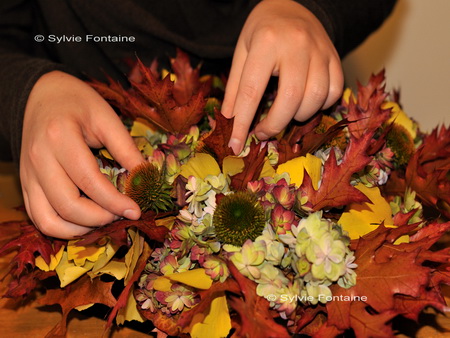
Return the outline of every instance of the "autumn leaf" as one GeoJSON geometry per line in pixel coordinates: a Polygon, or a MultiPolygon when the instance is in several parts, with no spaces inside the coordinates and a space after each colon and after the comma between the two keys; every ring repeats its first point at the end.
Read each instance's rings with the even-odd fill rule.
{"type": "Polygon", "coordinates": [[[247,183],[253,181],[258,180],[259,178],[265,162],[267,153],[267,145],[262,146],[262,143],[257,143],[253,140],[250,146],[250,150],[247,156],[243,158],[244,162],[244,166],[243,171],[231,177],[231,185],[235,191],[241,190],[245,190],[247,187],[247,183]]]}
{"type": "Polygon", "coordinates": [[[48,290],[44,297],[39,300],[40,305],[52,305],[57,304],[61,306],[62,312],[62,320],[46,335],[50,337],[65,337],[67,329],[67,319],[70,312],[74,309],[81,306],[93,304],[103,304],[109,307],[114,307],[116,300],[112,294],[111,289],[113,282],[104,282],[99,277],[92,280],[86,275],[63,289],[56,289],[48,290]]]}
{"type": "MultiPolygon", "coordinates": [[[[349,301],[343,301],[337,300],[327,303],[328,320],[317,334],[325,334],[330,330],[341,333],[348,329],[352,328],[357,336],[388,336],[392,334],[389,320],[398,315],[412,319],[416,319],[421,311],[428,306],[432,306],[442,311],[446,309],[445,301],[441,295],[438,285],[443,283],[450,284],[450,276],[443,275],[439,268],[439,264],[450,259],[450,249],[434,253],[428,250],[430,243],[427,235],[430,231],[427,227],[417,230],[417,225],[402,225],[394,229],[381,226],[376,230],[364,236],[356,242],[355,255],[358,267],[355,271],[357,275],[357,282],[355,286],[349,289],[344,289],[334,285],[331,288],[334,297],[348,297],[349,301]],[[393,244],[396,239],[414,230],[418,232],[411,239],[411,243],[393,244]],[[440,280],[432,277],[439,273],[440,280]],[[433,267],[428,263],[434,263],[433,267]],[[361,300],[356,299],[361,296],[361,300]]],[[[435,223],[429,224],[435,232],[441,234],[450,229],[450,222],[441,224],[435,223]]],[[[438,236],[434,236],[433,242],[437,241],[438,236]]]]}
{"type": "Polygon", "coordinates": [[[143,250],[136,264],[136,266],[131,277],[127,282],[125,287],[122,291],[117,301],[117,303],[112,306],[113,308],[108,318],[107,327],[111,326],[114,319],[118,313],[120,309],[124,309],[126,307],[130,292],[132,292],[134,283],[139,279],[146,265],[152,251],[152,250],[146,242],[144,242],[143,250]]]}
{"type": "MultiPolygon", "coordinates": [[[[21,232],[20,236],[4,245],[0,250],[0,256],[5,254],[13,250],[18,250],[17,255],[12,259],[9,272],[11,272],[14,276],[18,277],[29,267],[34,268],[35,264],[35,257],[40,256],[44,259],[45,263],[50,264],[52,255],[55,256],[63,244],[63,241],[57,240],[53,240],[45,236],[29,221],[22,221],[20,225],[21,232]]],[[[5,222],[2,226],[6,226],[9,222],[5,222]]]]}
{"type": "Polygon", "coordinates": [[[228,145],[231,136],[233,125],[234,118],[230,119],[225,118],[216,108],[215,110],[215,117],[214,128],[212,131],[203,141],[208,151],[213,153],[212,154],[216,157],[219,164],[221,166],[225,157],[229,156],[234,155],[233,151],[228,145]]]}
{"type": "Polygon", "coordinates": [[[365,195],[350,184],[350,181],[353,174],[361,170],[370,162],[370,158],[366,154],[367,148],[373,135],[372,133],[368,133],[359,139],[351,138],[341,163],[337,165],[335,152],[331,150],[329,158],[325,161],[322,181],[318,190],[314,190],[311,179],[306,173],[301,187],[306,193],[308,197],[308,202],[312,204],[313,210],[317,211],[325,208],[338,207],[346,205],[350,203],[361,203],[370,201],[365,195]]]}
{"type": "Polygon", "coordinates": [[[39,286],[40,281],[47,279],[56,275],[55,271],[50,271],[48,272],[36,269],[11,280],[9,284],[6,293],[1,297],[10,298],[16,298],[23,297],[28,295],[39,286]]]}
{"type": "Polygon", "coordinates": [[[127,245],[127,235],[126,228],[135,227],[150,238],[159,242],[163,242],[169,230],[163,226],[157,226],[155,220],[163,218],[172,215],[172,213],[163,213],[157,214],[151,210],[142,215],[140,220],[120,220],[112,223],[106,226],[97,228],[89,233],[82,236],[76,244],[77,245],[83,246],[95,243],[103,238],[107,236],[111,238],[113,243],[120,246],[127,245]]]}
{"type": "Polygon", "coordinates": [[[403,195],[408,188],[417,193],[417,197],[427,206],[436,209],[448,218],[450,218],[450,182],[449,178],[450,162],[450,128],[441,127],[434,129],[432,133],[424,138],[423,143],[416,151],[410,160],[404,172],[397,170],[393,172],[384,189],[385,195],[403,195]]]}
{"type": "Polygon", "coordinates": [[[243,276],[232,263],[228,263],[228,267],[232,275],[239,285],[241,290],[242,296],[229,296],[229,304],[239,315],[239,325],[236,334],[241,337],[290,337],[290,336],[286,328],[275,322],[273,313],[271,312],[269,302],[264,298],[257,295],[256,290],[256,283],[243,276]]]}
{"type": "Polygon", "coordinates": [[[113,105],[119,108],[123,115],[132,119],[143,118],[159,129],[173,133],[187,133],[190,127],[198,123],[204,116],[204,107],[206,102],[204,98],[204,86],[200,84],[198,77],[198,71],[188,67],[188,60],[186,54],[179,52],[176,58],[171,61],[180,79],[181,84],[174,84],[169,75],[162,79],[157,78],[152,67],[146,67],[139,59],[136,68],[140,75],[134,74],[130,81],[132,88],[126,91],[118,82],[109,79],[109,85],[93,80],[90,84],[107,100],[113,105]]]}
{"type": "Polygon", "coordinates": [[[385,92],[384,79],[384,70],[376,75],[372,75],[367,85],[363,86],[358,82],[358,92],[356,101],[351,97],[349,98],[347,103],[344,99],[342,103],[348,110],[347,114],[345,116],[351,123],[348,127],[350,133],[353,137],[360,138],[367,132],[372,132],[381,127],[383,123],[387,121],[390,117],[391,109],[383,109],[382,104],[385,100],[387,96],[385,92]]]}

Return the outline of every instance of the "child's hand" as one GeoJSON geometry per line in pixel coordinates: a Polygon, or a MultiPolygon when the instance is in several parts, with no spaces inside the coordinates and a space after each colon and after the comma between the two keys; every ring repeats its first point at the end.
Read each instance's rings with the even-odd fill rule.
{"type": "Polygon", "coordinates": [[[140,210],[137,204],[128,197],[120,193],[99,170],[98,165],[89,147],[99,148],[105,146],[119,163],[129,170],[143,161],[142,157],[122,123],[110,106],[97,92],[84,82],[70,75],[55,71],[41,77],[33,88],[27,104],[24,118],[20,164],[20,174],[25,206],[32,221],[45,234],[60,238],[69,238],[86,233],[94,227],[105,225],[121,216],[132,219],[139,219],[140,210]],[[90,199],[81,196],[80,190],[84,192],[90,199]]]}
{"type": "Polygon", "coordinates": [[[309,10],[292,0],[263,0],[251,12],[242,30],[234,53],[233,62],[222,108],[223,115],[229,118],[235,117],[233,130],[229,145],[236,154],[241,151],[256,111],[269,80],[272,75],[279,77],[278,94],[266,118],[255,127],[256,136],[263,140],[275,135],[285,128],[292,119],[303,121],[307,119],[319,110],[329,108],[342,94],[343,76],[339,56],[321,23],[309,10]]]}

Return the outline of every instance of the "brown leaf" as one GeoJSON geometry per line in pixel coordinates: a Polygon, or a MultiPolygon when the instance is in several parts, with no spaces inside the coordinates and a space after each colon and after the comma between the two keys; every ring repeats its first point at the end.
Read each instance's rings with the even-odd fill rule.
{"type": "Polygon", "coordinates": [[[225,118],[216,108],[215,110],[215,126],[213,130],[203,141],[209,151],[211,151],[216,158],[220,166],[221,166],[225,157],[232,155],[234,155],[233,151],[228,145],[231,136],[233,125],[234,118],[230,119],[225,118]]]}
{"type": "Polygon", "coordinates": [[[40,305],[52,305],[57,304],[61,306],[62,310],[62,320],[46,335],[49,337],[65,337],[67,329],[67,318],[70,312],[77,307],[80,306],[92,304],[103,304],[109,307],[113,307],[116,303],[116,300],[111,292],[112,282],[105,282],[98,278],[91,280],[89,276],[85,275],[78,280],[62,289],[58,289],[48,290],[44,297],[39,300],[40,305]]]}
{"type": "Polygon", "coordinates": [[[240,324],[238,329],[237,336],[242,337],[256,337],[260,338],[267,337],[291,337],[284,326],[282,326],[274,321],[274,316],[270,308],[269,302],[264,298],[257,295],[256,290],[256,283],[243,276],[232,263],[228,263],[228,267],[232,275],[239,285],[242,295],[241,297],[237,296],[229,296],[229,304],[239,315],[240,324]]]}

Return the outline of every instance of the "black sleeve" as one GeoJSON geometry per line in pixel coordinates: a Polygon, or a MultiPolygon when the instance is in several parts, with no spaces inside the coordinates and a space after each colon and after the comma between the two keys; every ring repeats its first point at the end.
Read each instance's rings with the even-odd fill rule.
{"type": "Polygon", "coordinates": [[[14,0],[1,0],[0,5],[0,118],[0,160],[13,160],[18,163],[20,151],[23,115],[29,94],[36,81],[44,74],[54,70],[63,70],[62,66],[45,59],[31,57],[32,53],[33,37],[31,33],[32,21],[32,1],[14,0]]]}
{"type": "Polygon", "coordinates": [[[343,57],[353,49],[363,42],[367,37],[379,27],[392,11],[397,0],[295,0],[311,11],[321,22],[325,28],[334,44],[340,56],[343,57]]]}

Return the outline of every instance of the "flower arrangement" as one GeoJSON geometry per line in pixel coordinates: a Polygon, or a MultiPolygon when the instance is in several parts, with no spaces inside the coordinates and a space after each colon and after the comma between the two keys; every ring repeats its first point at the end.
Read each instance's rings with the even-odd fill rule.
{"type": "MultiPolygon", "coordinates": [[[[112,308],[107,325],[134,320],[151,322],[159,333],[173,336],[212,337],[239,336],[262,337],[282,337],[300,333],[319,336],[334,336],[352,329],[356,336],[389,336],[393,334],[392,319],[399,316],[417,320],[421,311],[429,305],[443,312],[448,309],[441,291],[441,284],[450,284],[449,248],[434,250],[432,246],[450,227],[450,181],[450,130],[443,127],[425,135],[401,109],[396,92],[390,96],[384,90],[384,72],[372,77],[366,86],[360,85],[356,95],[347,89],[339,105],[327,113],[319,113],[304,124],[293,124],[272,140],[261,142],[251,134],[242,153],[236,156],[227,145],[233,123],[219,114],[224,79],[199,75],[200,67],[192,68],[186,55],[180,52],[172,61],[173,73],[159,72],[155,63],[148,67],[139,62],[130,77],[131,89],[125,89],[112,80],[108,85],[95,81],[91,85],[119,110],[124,122],[147,161],[130,172],[120,167],[105,149],[98,154],[99,169],[120,191],[134,199],[144,213],[139,221],[119,220],[75,240],[65,241],[44,237],[28,222],[21,223],[22,235],[1,248],[0,254],[17,249],[10,273],[14,278],[7,292],[8,297],[25,296],[49,280],[57,278],[60,286],[47,290],[41,304],[61,304],[64,324],[72,309],[82,310],[98,302],[112,308]],[[120,285],[121,293],[113,296],[112,285],[120,285]]],[[[267,93],[259,112],[260,119],[266,115],[275,93],[267,93]]],[[[65,335],[65,325],[57,325],[50,334],[65,335]]]]}

